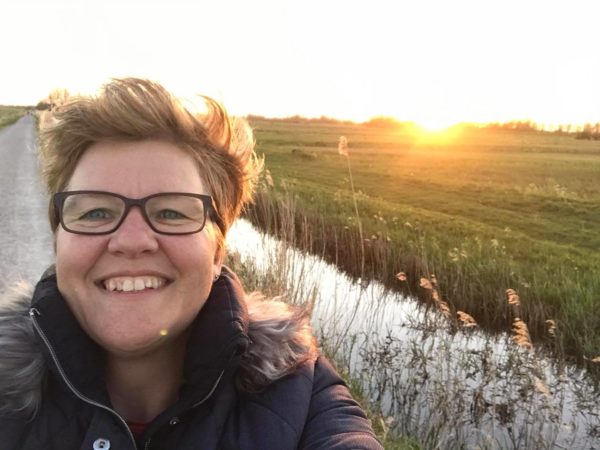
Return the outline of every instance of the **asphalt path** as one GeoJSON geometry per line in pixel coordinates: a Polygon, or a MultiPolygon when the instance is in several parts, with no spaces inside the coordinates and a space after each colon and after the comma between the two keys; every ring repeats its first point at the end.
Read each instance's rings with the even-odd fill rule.
{"type": "Polygon", "coordinates": [[[34,283],[54,260],[52,238],[47,218],[47,196],[40,180],[36,146],[37,134],[34,116],[25,116],[13,125],[0,130],[0,291],[20,278],[34,283]]]}

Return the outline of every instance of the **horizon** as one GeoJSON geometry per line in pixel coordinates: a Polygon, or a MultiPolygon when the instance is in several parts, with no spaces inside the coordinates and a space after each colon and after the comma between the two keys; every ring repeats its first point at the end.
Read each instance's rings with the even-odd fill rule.
{"type": "MultiPolygon", "coordinates": [[[[505,121],[475,122],[456,122],[440,128],[427,127],[413,120],[401,120],[392,116],[373,116],[361,121],[332,117],[323,115],[317,116],[304,116],[296,114],[281,116],[266,116],[261,114],[249,113],[239,116],[249,120],[262,120],[271,121],[331,123],[361,125],[371,125],[375,128],[392,128],[398,126],[404,127],[408,126],[413,127],[415,132],[433,134],[446,132],[456,128],[473,128],[488,129],[493,128],[518,131],[535,131],[576,133],[588,127],[595,128],[600,127],[600,119],[596,122],[552,124],[555,126],[549,126],[543,123],[539,123],[531,119],[513,119],[505,121]]],[[[36,105],[29,104],[13,105],[0,104],[0,107],[10,107],[35,109],[38,104],[45,103],[48,98],[40,100],[36,105]]]]}
{"type": "Polygon", "coordinates": [[[57,87],[89,95],[112,77],[137,76],[156,80],[180,97],[189,98],[201,92],[222,102],[233,115],[244,116],[252,114],[273,118],[322,116],[361,123],[380,116],[416,123],[428,130],[441,130],[458,123],[504,123],[512,121],[533,121],[550,129],[558,125],[599,123],[600,85],[600,56],[594,48],[600,37],[595,21],[600,5],[591,0],[477,2],[473,0],[404,2],[400,4],[375,0],[367,7],[357,1],[293,1],[257,0],[251,4],[237,0],[205,5],[185,0],[84,1],[56,0],[50,5],[40,0],[24,0],[0,6],[0,35],[7,44],[4,53],[9,69],[4,71],[0,85],[0,104],[35,105],[57,87]]]}
{"type": "Polygon", "coordinates": [[[246,119],[281,121],[290,121],[325,122],[348,123],[359,125],[366,125],[373,124],[374,127],[397,126],[413,126],[427,132],[443,132],[456,127],[460,127],[491,128],[496,127],[509,130],[522,131],[532,130],[541,131],[563,131],[567,133],[577,132],[583,129],[587,126],[595,126],[600,125],[600,120],[595,122],[577,123],[565,123],[559,124],[554,128],[547,127],[546,124],[539,123],[531,119],[513,119],[505,121],[475,122],[456,122],[442,128],[428,128],[415,121],[409,120],[401,120],[392,116],[374,116],[362,121],[356,121],[349,119],[342,119],[326,116],[313,116],[309,117],[300,115],[293,115],[277,117],[273,117],[250,113],[244,116],[246,119]],[[566,131],[564,127],[568,128],[566,131]]]}

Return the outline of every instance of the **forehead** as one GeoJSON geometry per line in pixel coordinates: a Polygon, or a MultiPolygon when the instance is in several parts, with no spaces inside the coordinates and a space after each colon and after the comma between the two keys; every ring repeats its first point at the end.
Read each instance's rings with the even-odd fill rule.
{"type": "Polygon", "coordinates": [[[191,155],[172,143],[154,140],[136,142],[106,141],[95,143],[86,150],[78,162],[67,186],[67,190],[104,190],[132,197],[140,197],[159,192],[181,192],[208,193],[199,172],[198,165],[191,155]]]}

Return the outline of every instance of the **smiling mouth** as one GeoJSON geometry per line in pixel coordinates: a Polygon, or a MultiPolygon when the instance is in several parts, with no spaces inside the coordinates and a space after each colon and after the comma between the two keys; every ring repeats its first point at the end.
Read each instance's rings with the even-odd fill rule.
{"type": "Polygon", "coordinates": [[[155,276],[140,276],[138,277],[114,277],[103,280],[100,284],[106,291],[127,292],[137,292],[150,289],[158,289],[168,284],[168,280],[164,278],[155,276]]]}

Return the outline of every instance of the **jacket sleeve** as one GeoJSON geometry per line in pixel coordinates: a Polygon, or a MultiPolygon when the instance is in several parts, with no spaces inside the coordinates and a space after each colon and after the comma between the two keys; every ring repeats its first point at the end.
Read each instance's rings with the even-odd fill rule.
{"type": "Polygon", "coordinates": [[[327,449],[332,450],[347,450],[351,449],[378,450],[383,448],[376,438],[369,422],[361,408],[352,397],[345,383],[332,366],[325,358],[319,357],[315,364],[314,382],[307,421],[301,439],[299,448],[305,450],[327,449]]]}

